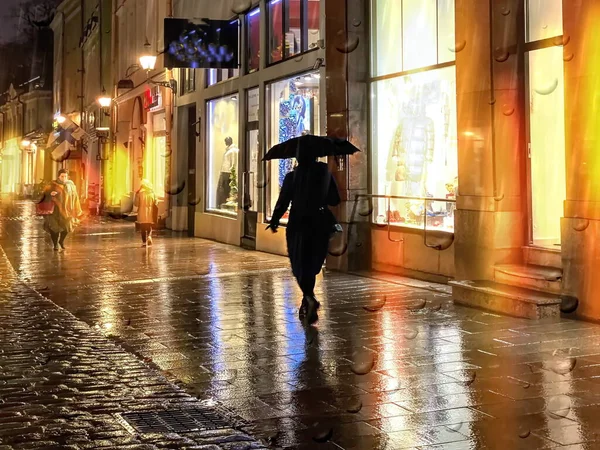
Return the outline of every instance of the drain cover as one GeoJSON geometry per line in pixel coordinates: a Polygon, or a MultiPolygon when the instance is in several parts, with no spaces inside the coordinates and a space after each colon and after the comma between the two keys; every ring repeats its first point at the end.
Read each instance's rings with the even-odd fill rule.
{"type": "Polygon", "coordinates": [[[211,430],[229,428],[236,428],[244,425],[243,420],[236,417],[226,409],[221,407],[194,407],[196,408],[173,409],[150,411],[129,412],[116,415],[123,426],[133,433],[181,433],[211,430]]]}

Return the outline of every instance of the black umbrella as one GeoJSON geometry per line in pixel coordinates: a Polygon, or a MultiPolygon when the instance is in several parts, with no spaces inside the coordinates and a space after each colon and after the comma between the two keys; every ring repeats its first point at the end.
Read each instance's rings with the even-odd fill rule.
{"type": "Polygon", "coordinates": [[[300,153],[305,154],[309,152],[311,156],[318,158],[328,156],[333,156],[350,155],[361,150],[346,140],[307,134],[299,137],[293,138],[272,147],[267,153],[263,159],[264,161],[276,159],[280,159],[297,158],[300,153]]]}

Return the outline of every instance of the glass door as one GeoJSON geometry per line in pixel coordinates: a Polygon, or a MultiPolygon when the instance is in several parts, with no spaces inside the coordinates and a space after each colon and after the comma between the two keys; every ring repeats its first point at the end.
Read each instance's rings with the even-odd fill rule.
{"type": "Polygon", "coordinates": [[[560,221],[563,214],[563,204],[566,197],[565,129],[564,108],[564,69],[562,38],[562,0],[527,0],[527,21],[525,53],[525,64],[527,72],[527,117],[528,137],[527,158],[529,214],[529,242],[535,246],[558,248],[561,241],[560,221]]]}
{"type": "Polygon", "coordinates": [[[255,241],[256,237],[256,232],[258,212],[258,191],[257,180],[258,166],[259,144],[259,137],[258,122],[247,123],[246,147],[244,153],[244,166],[246,170],[243,175],[244,191],[243,205],[244,215],[244,240],[255,241]]]}
{"type": "Polygon", "coordinates": [[[259,189],[257,183],[259,156],[259,92],[258,88],[247,90],[246,97],[246,134],[245,145],[243,151],[243,166],[244,170],[242,178],[243,188],[243,197],[242,201],[244,220],[244,225],[242,241],[242,246],[252,249],[256,249],[256,233],[257,229],[259,189]]]}

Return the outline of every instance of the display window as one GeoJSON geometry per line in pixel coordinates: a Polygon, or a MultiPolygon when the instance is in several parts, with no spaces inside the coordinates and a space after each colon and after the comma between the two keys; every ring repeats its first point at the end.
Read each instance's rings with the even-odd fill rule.
{"type": "Polygon", "coordinates": [[[317,48],[320,37],[320,0],[272,0],[267,3],[268,11],[268,35],[269,63],[279,62],[300,53],[317,48]]]}
{"type": "Polygon", "coordinates": [[[424,201],[419,198],[431,198],[455,200],[458,183],[456,120],[456,101],[455,70],[454,66],[380,81],[373,83],[372,126],[374,164],[373,189],[375,193],[398,197],[410,197],[414,199],[378,199],[374,205],[374,216],[377,222],[423,228],[426,219],[428,228],[452,231],[454,222],[454,202],[424,201]]]}
{"type": "MultiPolygon", "coordinates": [[[[319,74],[315,72],[275,82],[267,85],[266,100],[268,105],[267,112],[267,140],[268,148],[285,141],[303,134],[320,134],[319,101],[319,74]]],[[[292,170],[295,164],[295,159],[271,160],[268,169],[267,206],[266,217],[270,219],[286,174],[292,170]]],[[[287,218],[287,212],[282,219],[283,223],[287,218]]]]}
{"type": "Polygon", "coordinates": [[[456,76],[454,62],[455,41],[454,18],[454,0],[372,0],[372,35],[371,122],[373,165],[372,188],[374,194],[390,197],[373,200],[373,219],[376,223],[448,231],[453,231],[456,193],[458,188],[456,101],[456,76]]]}
{"type": "Polygon", "coordinates": [[[237,215],[238,205],[238,175],[239,149],[238,145],[239,115],[238,95],[236,94],[207,102],[207,140],[208,144],[207,151],[207,209],[213,211],[231,215],[237,215]]]}

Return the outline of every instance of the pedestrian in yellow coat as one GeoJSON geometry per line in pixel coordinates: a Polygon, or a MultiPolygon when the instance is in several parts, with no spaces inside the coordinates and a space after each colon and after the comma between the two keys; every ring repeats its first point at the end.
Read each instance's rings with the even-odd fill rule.
{"type": "Polygon", "coordinates": [[[137,208],[137,222],[141,231],[143,246],[152,245],[152,237],[151,235],[153,226],[156,221],[157,204],[157,200],[151,184],[149,180],[142,180],[140,189],[136,192],[135,205],[137,208]]]}

